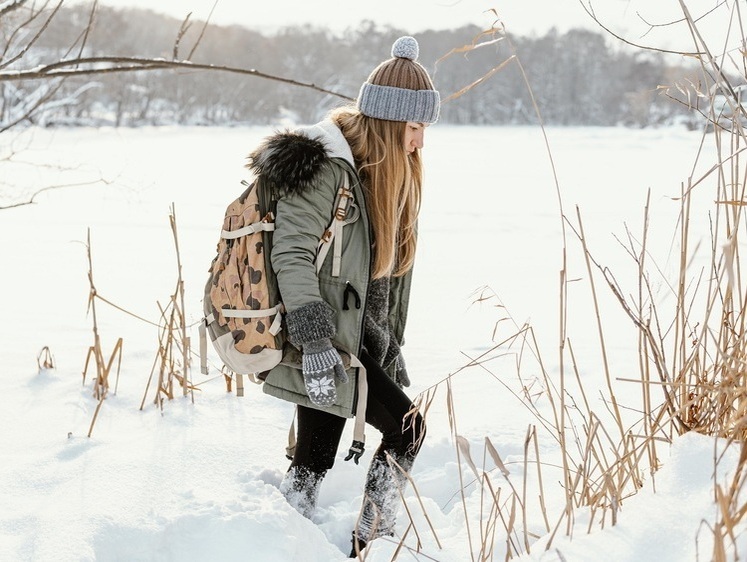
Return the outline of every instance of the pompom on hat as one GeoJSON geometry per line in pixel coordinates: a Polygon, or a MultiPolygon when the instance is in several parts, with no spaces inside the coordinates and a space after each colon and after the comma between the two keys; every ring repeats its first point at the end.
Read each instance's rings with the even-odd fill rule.
{"type": "Polygon", "coordinates": [[[391,49],[392,58],[383,62],[375,68],[361,87],[357,102],[358,109],[366,116],[386,120],[407,122],[434,123],[438,120],[440,105],[440,94],[435,89],[426,69],[417,62],[419,51],[418,43],[413,37],[403,36],[395,41],[391,49]]]}

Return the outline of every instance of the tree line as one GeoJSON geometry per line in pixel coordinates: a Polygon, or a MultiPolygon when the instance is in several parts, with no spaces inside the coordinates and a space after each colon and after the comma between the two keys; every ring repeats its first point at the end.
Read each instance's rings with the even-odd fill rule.
{"type": "MultiPolygon", "coordinates": [[[[53,84],[32,80],[0,82],[0,126],[22,114],[24,122],[46,126],[65,125],[94,125],[131,126],[175,124],[192,125],[273,124],[285,122],[313,122],[346,98],[355,98],[368,73],[388,55],[393,41],[408,31],[367,22],[338,34],[319,27],[299,26],[266,33],[239,26],[222,26],[184,21],[147,10],[98,7],[91,26],[89,11],[83,6],[62,7],[53,19],[23,27],[33,38],[22,59],[25,68],[71,57],[71,45],[82,44],[81,51],[91,58],[99,55],[169,60],[187,59],[191,62],[253,69],[320,87],[321,91],[254,76],[187,68],[108,73],[54,79],[53,84]],[[35,112],[27,110],[36,98],[46,100],[35,112]],[[81,30],[85,30],[85,43],[80,43],[81,30]]],[[[479,125],[536,124],[535,103],[546,125],[620,125],[642,127],[686,120],[687,108],[663,93],[659,86],[695,80],[682,59],[652,52],[630,51],[611,45],[603,34],[577,28],[563,33],[553,29],[541,36],[510,38],[499,33],[488,35],[473,25],[451,30],[432,30],[419,33],[420,61],[429,70],[444,100],[440,122],[479,125]]],[[[6,43],[13,24],[1,26],[6,43]]],[[[11,63],[3,71],[13,71],[11,63]]]]}

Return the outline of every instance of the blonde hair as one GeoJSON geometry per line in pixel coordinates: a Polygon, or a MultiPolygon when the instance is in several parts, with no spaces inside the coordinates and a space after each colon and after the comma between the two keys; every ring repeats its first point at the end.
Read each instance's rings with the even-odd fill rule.
{"type": "Polygon", "coordinates": [[[332,112],[331,118],[339,127],[350,145],[365,191],[368,214],[374,237],[373,260],[373,279],[392,275],[401,276],[412,269],[417,243],[416,223],[420,209],[422,188],[422,164],[418,149],[409,154],[404,147],[405,122],[389,121],[367,117],[353,107],[342,107],[332,112]]]}

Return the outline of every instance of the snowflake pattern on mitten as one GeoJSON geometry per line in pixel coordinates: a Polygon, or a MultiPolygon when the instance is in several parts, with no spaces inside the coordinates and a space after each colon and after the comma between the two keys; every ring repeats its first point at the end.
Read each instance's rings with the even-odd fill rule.
{"type": "Polygon", "coordinates": [[[304,380],[309,397],[314,404],[321,406],[329,406],[335,403],[336,397],[336,390],[334,377],[329,374],[329,370],[318,374],[310,373],[304,373],[304,380]]]}

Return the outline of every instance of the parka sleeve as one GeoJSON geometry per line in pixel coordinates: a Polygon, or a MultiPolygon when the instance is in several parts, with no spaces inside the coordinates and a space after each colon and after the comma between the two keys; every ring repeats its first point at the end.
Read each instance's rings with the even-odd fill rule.
{"type": "Polygon", "coordinates": [[[321,296],[314,260],[320,238],[331,221],[337,186],[338,173],[335,166],[330,165],[318,174],[318,179],[309,188],[283,196],[278,200],[271,256],[271,264],[276,275],[281,298],[286,310],[286,321],[290,342],[298,346],[324,338],[332,338],[335,334],[332,308],[321,296]]]}

